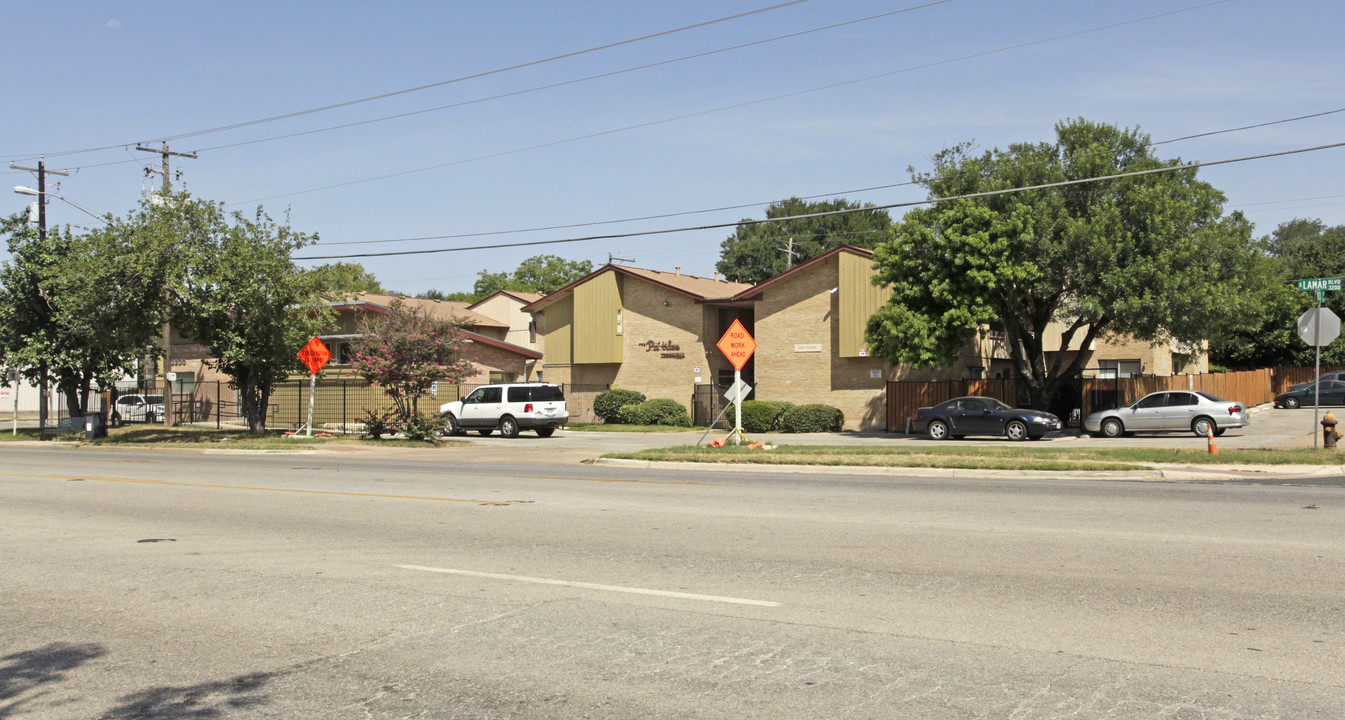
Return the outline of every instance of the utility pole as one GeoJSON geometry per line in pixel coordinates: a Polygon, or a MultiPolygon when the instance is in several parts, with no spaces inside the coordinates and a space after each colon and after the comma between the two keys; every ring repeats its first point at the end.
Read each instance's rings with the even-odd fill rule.
{"type": "Polygon", "coordinates": [[[793,248],[794,244],[794,238],[792,235],[787,238],[787,245],[784,247],[778,248],[785,251],[787,256],[787,265],[786,270],[792,269],[792,265],[794,257],[794,252],[793,248]]]}
{"type": "MultiPolygon", "coordinates": [[[[37,173],[38,185],[38,222],[39,244],[45,251],[46,239],[46,186],[45,179],[48,174],[68,176],[68,172],[51,170],[46,170],[43,157],[36,168],[24,167],[11,163],[10,168],[29,171],[37,173]]],[[[45,439],[45,432],[48,416],[48,366],[43,363],[40,367],[39,390],[39,439],[45,439]]]]}
{"type": "MultiPolygon", "coordinates": [[[[164,409],[162,421],[165,427],[172,427],[172,390],[169,378],[171,367],[171,326],[166,318],[162,328],[163,374],[163,387],[164,409]]],[[[170,151],[168,144],[164,142],[160,150],[137,145],[136,150],[160,154],[162,158],[162,169],[146,168],[146,176],[157,172],[161,173],[163,180],[162,196],[164,203],[168,201],[171,190],[170,158],[175,156],[196,159],[197,155],[193,153],[182,153],[170,151]]]]}

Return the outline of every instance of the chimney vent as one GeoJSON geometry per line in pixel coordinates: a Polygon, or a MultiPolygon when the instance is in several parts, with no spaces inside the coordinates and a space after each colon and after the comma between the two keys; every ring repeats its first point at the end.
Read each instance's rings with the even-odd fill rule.
{"type": "Polygon", "coordinates": [[[680,266],[675,266],[675,274],[680,277],[680,266]]]}

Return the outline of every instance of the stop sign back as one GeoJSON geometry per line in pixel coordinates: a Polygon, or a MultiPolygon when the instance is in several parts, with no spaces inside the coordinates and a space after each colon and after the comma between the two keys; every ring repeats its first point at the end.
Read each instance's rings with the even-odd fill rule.
{"type": "Polygon", "coordinates": [[[1328,308],[1322,307],[1310,308],[1298,318],[1298,335],[1310,346],[1323,346],[1327,345],[1339,337],[1341,326],[1340,318],[1328,308]]]}

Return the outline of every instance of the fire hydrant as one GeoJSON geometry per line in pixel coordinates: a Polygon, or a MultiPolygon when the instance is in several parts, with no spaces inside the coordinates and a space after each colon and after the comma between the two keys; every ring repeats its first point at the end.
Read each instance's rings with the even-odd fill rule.
{"type": "Polygon", "coordinates": [[[1342,437],[1340,433],[1336,431],[1337,420],[1332,413],[1328,411],[1320,422],[1323,427],[1323,444],[1324,448],[1329,449],[1336,448],[1338,440],[1342,437]]]}

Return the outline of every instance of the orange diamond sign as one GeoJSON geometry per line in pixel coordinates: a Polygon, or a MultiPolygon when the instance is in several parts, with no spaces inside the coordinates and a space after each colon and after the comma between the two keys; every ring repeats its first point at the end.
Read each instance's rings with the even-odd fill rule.
{"type": "Polygon", "coordinates": [[[736,318],[730,327],[721,338],[717,346],[729,360],[737,370],[741,370],[757,347],[757,342],[741,323],[736,318]]]}
{"type": "Polygon", "coordinates": [[[316,375],[331,358],[331,354],[328,348],[317,337],[313,337],[297,355],[312,374],[316,375]]]}

